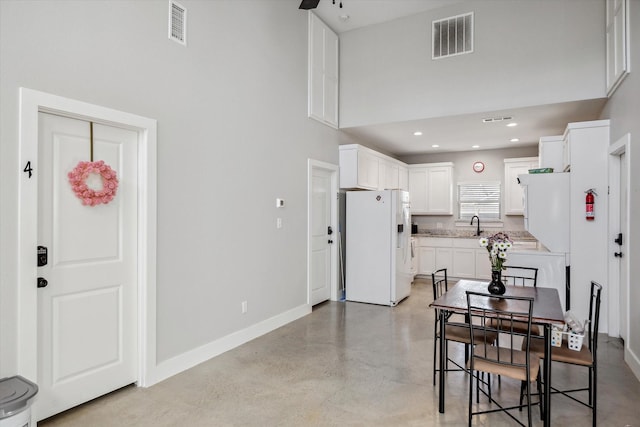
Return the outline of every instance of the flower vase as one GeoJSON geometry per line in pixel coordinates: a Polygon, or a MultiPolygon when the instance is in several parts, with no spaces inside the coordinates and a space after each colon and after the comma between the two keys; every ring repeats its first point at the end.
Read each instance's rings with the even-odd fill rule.
{"type": "Polygon", "coordinates": [[[498,295],[503,295],[506,290],[505,284],[501,281],[501,270],[492,270],[492,279],[488,287],[489,294],[498,295]]]}

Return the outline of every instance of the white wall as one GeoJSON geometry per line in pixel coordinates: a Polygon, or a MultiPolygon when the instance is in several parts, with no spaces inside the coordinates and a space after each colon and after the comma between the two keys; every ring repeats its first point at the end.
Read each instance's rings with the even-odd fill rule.
{"type": "MultiPolygon", "coordinates": [[[[446,216],[414,215],[412,219],[422,229],[435,229],[440,223],[444,229],[454,229],[457,216],[457,182],[486,181],[500,181],[503,194],[502,206],[504,209],[504,187],[505,183],[504,164],[504,158],[538,157],[538,147],[533,145],[528,147],[518,147],[503,149],[428,154],[405,156],[399,159],[409,164],[444,162],[454,162],[453,172],[454,196],[454,215],[446,216]],[[473,172],[472,165],[477,161],[482,161],[486,166],[482,173],[473,172]]],[[[504,230],[519,231],[524,230],[523,216],[503,215],[504,230]]],[[[475,229],[475,226],[468,229],[475,229]]]]}
{"type": "Polygon", "coordinates": [[[604,0],[564,0],[542,1],[520,0],[494,0],[468,1],[454,2],[449,6],[378,25],[358,29],[341,34],[341,86],[340,111],[341,127],[347,127],[428,118],[605,97],[604,30],[604,0]],[[440,60],[431,60],[431,21],[471,11],[475,13],[475,41],[473,53],[440,60]]]}
{"type": "Polygon", "coordinates": [[[16,262],[17,183],[23,166],[18,164],[18,88],[22,86],[151,118],[158,120],[157,360],[170,359],[306,303],[306,249],[307,157],[338,164],[338,132],[307,118],[307,14],[290,1],[180,1],[188,10],[188,44],[187,48],[167,39],[168,0],[87,1],[4,1],[0,1],[0,194],[0,376],[14,374],[17,317],[16,262]],[[285,198],[287,207],[276,214],[284,219],[284,229],[275,230],[275,198],[285,198]],[[249,313],[242,315],[240,309],[242,300],[248,300],[249,313]]]}
{"type": "Polygon", "coordinates": [[[630,324],[629,335],[625,344],[627,352],[626,359],[636,375],[640,380],[640,312],[635,306],[640,300],[640,288],[637,281],[640,276],[640,265],[637,261],[640,253],[640,223],[636,220],[640,211],[640,151],[638,147],[640,136],[640,123],[637,118],[640,107],[640,76],[638,72],[640,68],[640,2],[634,0],[630,2],[631,50],[631,72],[617,89],[607,104],[602,114],[602,118],[611,120],[611,128],[610,143],[615,143],[627,133],[631,134],[631,149],[626,154],[630,166],[628,170],[630,186],[629,211],[630,232],[628,237],[629,251],[627,255],[629,266],[630,295],[629,302],[631,308],[629,312],[630,318],[630,324]]]}

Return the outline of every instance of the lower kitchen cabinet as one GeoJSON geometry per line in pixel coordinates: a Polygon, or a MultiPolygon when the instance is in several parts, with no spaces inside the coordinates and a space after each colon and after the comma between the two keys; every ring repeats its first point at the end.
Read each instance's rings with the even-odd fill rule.
{"type": "Polygon", "coordinates": [[[417,237],[415,240],[417,260],[417,274],[429,275],[434,271],[443,268],[447,268],[448,276],[455,278],[459,278],[489,280],[491,276],[490,265],[486,249],[479,246],[477,238],[447,238],[417,237]]]}
{"type": "Polygon", "coordinates": [[[485,247],[481,249],[476,251],[476,256],[475,265],[476,277],[474,278],[485,280],[491,280],[491,263],[489,259],[489,254],[485,247]]]}
{"type": "Polygon", "coordinates": [[[454,266],[453,261],[453,250],[450,248],[444,248],[440,247],[435,249],[436,253],[435,252],[436,258],[436,270],[439,269],[446,268],[450,276],[454,266]]]}
{"type": "Polygon", "coordinates": [[[432,247],[417,247],[418,259],[418,274],[429,275],[434,271],[437,270],[436,265],[436,249],[432,247]]]}
{"type": "Polygon", "coordinates": [[[463,278],[476,278],[476,249],[460,248],[455,248],[453,251],[453,269],[450,275],[454,277],[463,278]]]}

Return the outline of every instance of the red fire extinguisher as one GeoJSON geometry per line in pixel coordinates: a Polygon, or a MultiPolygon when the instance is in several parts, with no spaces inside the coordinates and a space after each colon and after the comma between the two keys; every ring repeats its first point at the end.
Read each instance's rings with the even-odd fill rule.
{"type": "Polygon", "coordinates": [[[586,220],[590,221],[594,220],[595,216],[594,207],[594,195],[597,196],[597,194],[594,189],[588,189],[590,190],[585,191],[586,195],[586,201],[585,199],[586,207],[586,220]]]}

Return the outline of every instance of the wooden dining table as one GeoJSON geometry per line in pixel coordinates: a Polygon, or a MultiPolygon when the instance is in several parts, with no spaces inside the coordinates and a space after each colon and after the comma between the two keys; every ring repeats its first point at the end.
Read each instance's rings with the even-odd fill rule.
{"type": "MultiPolygon", "coordinates": [[[[550,426],[551,362],[551,324],[564,324],[564,316],[558,292],[556,288],[514,286],[506,286],[505,296],[533,297],[532,318],[532,324],[537,324],[543,326],[544,332],[544,359],[543,363],[544,401],[544,426],[550,426]]],[[[439,354],[439,413],[445,413],[445,378],[446,350],[445,329],[446,323],[445,317],[448,312],[463,314],[467,312],[467,302],[466,291],[488,293],[488,282],[465,280],[460,280],[439,298],[432,302],[429,306],[440,310],[440,332],[441,342],[439,354]]],[[[491,300],[487,298],[487,305],[491,300]]]]}

